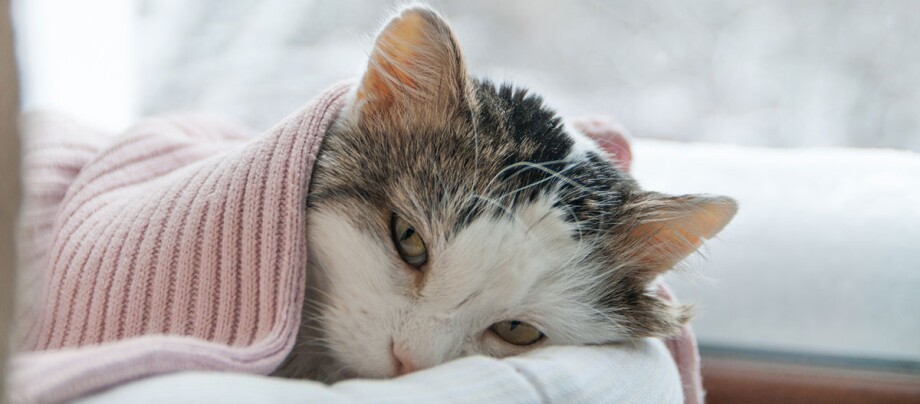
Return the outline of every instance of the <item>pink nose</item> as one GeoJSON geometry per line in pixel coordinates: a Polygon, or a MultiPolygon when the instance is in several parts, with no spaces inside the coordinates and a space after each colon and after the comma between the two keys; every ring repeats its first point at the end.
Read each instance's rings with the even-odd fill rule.
{"type": "Polygon", "coordinates": [[[400,376],[410,373],[417,370],[417,366],[411,359],[410,353],[407,347],[402,344],[395,344],[394,342],[392,353],[396,363],[396,374],[400,376]]]}

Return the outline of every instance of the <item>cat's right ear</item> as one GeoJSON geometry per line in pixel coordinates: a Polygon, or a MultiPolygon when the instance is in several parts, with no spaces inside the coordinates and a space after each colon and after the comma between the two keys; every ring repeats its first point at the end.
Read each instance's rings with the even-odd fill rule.
{"type": "Polygon", "coordinates": [[[459,46],[453,33],[445,21],[433,10],[419,6],[414,6],[403,10],[386,25],[378,35],[369,59],[368,66],[357,90],[355,107],[359,120],[369,120],[391,125],[399,125],[424,120],[443,121],[444,114],[451,113],[464,104],[468,87],[466,70],[459,46]]]}
{"type": "Polygon", "coordinates": [[[738,210],[737,202],[729,197],[706,195],[693,195],[673,196],[649,192],[630,207],[639,212],[637,221],[631,225],[628,234],[631,258],[639,262],[639,267],[643,269],[642,277],[651,279],[670,269],[683,259],[698,249],[704,241],[713,237],[729,223],[738,210]]]}

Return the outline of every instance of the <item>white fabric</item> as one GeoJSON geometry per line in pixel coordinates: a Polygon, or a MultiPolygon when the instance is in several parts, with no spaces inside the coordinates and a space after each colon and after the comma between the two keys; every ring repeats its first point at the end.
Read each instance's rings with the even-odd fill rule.
{"type": "Polygon", "coordinates": [[[632,345],[593,347],[549,347],[521,356],[501,360],[479,356],[466,358],[392,380],[353,380],[341,382],[330,386],[315,382],[226,373],[188,372],[156,377],[127,384],[80,400],[79,404],[164,403],[252,403],[256,402],[287,403],[339,403],[362,402],[390,403],[427,402],[477,403],[491,402],[514,403],[556,402],[579,403],[679,403],[683,401],[679,376],[669,353],[661,341],[649,339],[632,345]]]}

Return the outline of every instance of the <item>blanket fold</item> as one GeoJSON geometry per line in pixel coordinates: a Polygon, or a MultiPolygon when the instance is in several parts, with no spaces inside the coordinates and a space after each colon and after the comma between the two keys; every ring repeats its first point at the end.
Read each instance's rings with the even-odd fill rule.
{"type": "Polygon", "coordinates": [[[304,109],[252,141],[227,126],[186,119],[155,119],[139,125],[107,144],[91,133],[73,133],[67,144],[46,142],[27,154],[27,166],[53,166],[44,170],[27,170],[26,183],[39,195],[51,184],[72,180],[59,204],[46,192],[42,212],[24,212],[22,226],[28,241],[46,245],[23,246],[35,262],[24,262],[24,278],[35,280],[34,303],[23,322],[22,352],[13,360],[11,389],[16,401],[41,402],[61,401],[135,378],[176,370],[232,370],[265,375],[275,369],[293,346],[300,317],[306,268],[305,205],[311,170],[323,135],[338,113],[349,85],[341,83],[327,90],[304,109]],[[51,238],[38,237],[50,222],[51,238]],[[75,162],[67,169],[60,169],[64,161],[75,162]]]}

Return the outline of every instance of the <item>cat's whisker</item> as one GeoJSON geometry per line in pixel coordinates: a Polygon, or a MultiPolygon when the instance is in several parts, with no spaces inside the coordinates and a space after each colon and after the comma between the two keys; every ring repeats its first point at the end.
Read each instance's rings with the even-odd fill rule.
{"type": "MultiPolygon", "coordinates": [[[[496,177],[503,175],[508,170],[519,167],[524,166],[527,168],[531,168],[535,165],[539,165],[546,166],[558,164],[568,163],[569,162],[566,158],[554,160],[546,161],[540,163],[536,163],[524,161],[520,161],[509,164],[502,168],[495,176],[496,177]]],[[[514,176],[520,173],[518,172],[509,176],[514,176]]]]}
{"type": "MultiPolygon", "coordinates": [[[[594,192],[594,191],[562,174],[564,172],[575,167],[575,165],[570,165],[562,170],[554,170],[548,167],[549,164],[557,164],[565,161],[553,162],[537,163],[522,161],[510,165],[506,168],[521,167],[525,167],[529,169],[536,169],[542,171],[559,180],[583,191],[583,192],[590,193],[594,192]]],[[[543,179],[525,187],[532,187],[550,179],[543,179]]],[[[511,176],[520,174],[524,170],[520,170],[511,176]]]]}
{"type": "Polygon", "coordinates": [[[491,205],[496,207],[506,214],[513,220],[517,223],[520,223],[516,213],[512,211],[509,207],[502,204],[496,200],[482,195],[472,195],[472,197],[476,199],[487,203],[491,205]]]}
{"type": "MultiPolygon", "coordinates": [[[[489,199],[489,201],[494,202],[501,200],[517,192],[519,192],[530,187],[538,185],[552,179],[550,178],[546,178],[502,195],[494,199],[489,199]]],[[[521,163],[514,163],[504,168],[497,174],[491,178],[489,183],[483,188],[488,189],[492,187],[504,171],[512,168],[521,167],[521,163]]],[[[464,219],[465,222],[469,220],[469,216],[475,212],[477,207],[485,200],[479,198],[481,194],[471,194],[469,199],[479,199],[475,205],[471,208],[464,219]]],[[[503,181],[506,181],[529,169],[535,168],[532,166],[524,166],[521,170],[510,175],[503,181]]],[[[563,163],[565,160],[559,160],[543,163],[544,164],[554,164],[563,163]]],[[[506,214],[509,209],[505,207],[506,214]]],[[[499,203],[498,205],[504,206],[499,203]]]]}
{"type": "MultiPolygon", "coordinates": [[[[507,171],[516,168],[523,167],[516,172],[506,176],[502,181],[506,181],[534,167],[528,166],[521,164],[525,162],[517,162],[508,165],[499,170],[484,187],[486,189],[491,189],[499,178],[505,175],[507,171]]],[[[557,164],[562,164],[568,161],[565,159],[558,159],[560,160],[547,161],[539,164],[546,166],[557,164]]],[[[534,162],[529,164],[535,164],[534,162]]]]}
{"type": "MultiPolygon", "coordinates": [[[[468,222],[472,214],[476,212],[476,208],[477,208],[486,200],[480,199],[481,193],[472,192],[469,195],[467,200],[472,199],[476,199],[476,201],[472,207],[469,210],[466,215],[463,219],[463,222],[468,222]]],[[[483,188],[483,190],[487,190],[493,187],[496,182],[503,172],[514,167],[508,166],[499,171],[499,173],[495,174],[483,188]]],[[[513,173],[509,178],[515,176],[521,172],[513,173]]],[[[497,198],[498,199],[502,199],[504,195],[497,198]]],[[[491,202],[495,202],[494,200],[490,200],[491,202]]],[[[503,206],[505,205],[497,204],[503,206]]],[[[524,171],[525,169],[520,170],[524,171]]]]}

